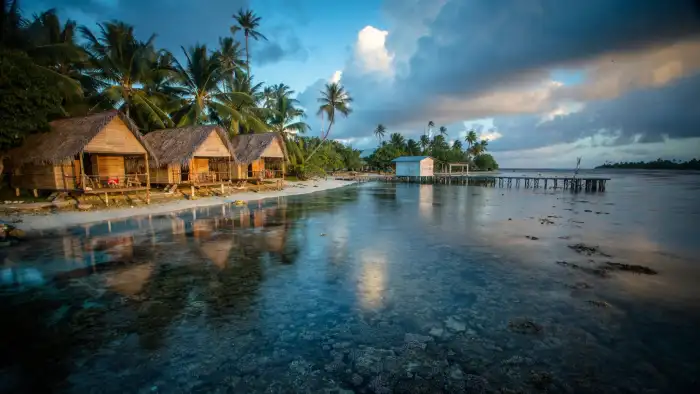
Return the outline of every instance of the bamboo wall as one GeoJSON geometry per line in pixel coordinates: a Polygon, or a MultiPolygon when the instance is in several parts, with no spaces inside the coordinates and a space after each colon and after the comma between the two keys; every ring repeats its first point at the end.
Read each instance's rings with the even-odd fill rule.
{"type": "Polygon", "coordinates": [[[217,132],[211,132],[209,136],[199,147],[195,152],[193,156],[200,157],[225,157],[227,158],[231,156],[226,146],[219,136],[217,132]]]}
{"type": "Polygon", "coordinates": [[[148,171],[150,171],[151,183],[158,184],[166,184],[181,183],[181,170],[179,165],[170,164],[170,165],[158,167],[159,168],[152,168],[148,171]]]}
{"type": "Polygon", "coordinates": [[[278,140],[279,139],[274,139],[272,143],[265,149],[261,155],[261,157],[265,157],[284,158],[284,154],[281,146],[278,140]]]}
{"type": "Polygon", "coordinates": [[[145,148],[139,141],[129,130],[120,118],[116,117],[105,126],[88,144],[83,151],[90,153],[106,153],[129,154],[146,154],[145,148]]]}
{"type": "Polygon", "coordinates": [[[57,190],[75,189],[75,182],[74,178],[76,173],[70,164],[62,165],[36,165],[30,164],[25,165],[21,168],[14,171],[11,182],[12,187],[23,189],[57,190]]]}
{"type": "Polygon", "coordinates": [[[92,164],[93,174],[85,174],[88,175],[99,175],[101,179],[105,180],[109,178],[118,177],[123,177],[126,173],[124,156],[112,155],[91,155],[90,159],[92,164]]]}

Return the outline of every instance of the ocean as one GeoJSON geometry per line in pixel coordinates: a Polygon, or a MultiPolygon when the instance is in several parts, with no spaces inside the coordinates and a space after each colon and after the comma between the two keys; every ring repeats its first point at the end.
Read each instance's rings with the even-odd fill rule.
{"type": "MultiPolygon", "coordinates": [[[[697,392],[700,373],[698,331],[700,324],[700,243],[697,236],[700,219],[700,174],[696,172],[613,170],[581,170],[580,176],[610,177],[606,192],[585,193],[557,190],[373,182],[302,196],[266,200],[241,207],[228,205],[75,227],[37,234],[16,246],[0,249],[0,392],[163,392],[376,392],[676,393],[697,392]]],[[[570,175],[570,171],[502,170],[503,175],[570,175]]]]}

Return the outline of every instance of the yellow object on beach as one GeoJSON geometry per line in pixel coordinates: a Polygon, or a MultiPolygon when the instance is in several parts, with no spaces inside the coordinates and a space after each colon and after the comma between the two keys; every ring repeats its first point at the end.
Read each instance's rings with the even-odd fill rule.
{"type": "Polygon", "coordinates": [[[240,206],[242,205],[246,205],[246,202],[242,200],[235,200],[234,203],[234,205],[240,206]]]}

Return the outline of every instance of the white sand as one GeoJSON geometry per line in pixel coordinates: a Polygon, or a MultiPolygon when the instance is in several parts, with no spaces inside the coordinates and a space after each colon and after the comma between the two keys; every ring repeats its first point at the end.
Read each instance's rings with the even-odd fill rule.
{"type": "Polygon", "coordinates": [[[264,199],[304,194],[337,188],[353,184],[353,181],[325,180],[298,182],[287,182],[287,186],[282,191],[254,192],[245,192],[235,193],[229,196],[206,197],[193,200],[180,199],[166,202],[161,204],[155,203],[151,205],[136,207],[89,211],[85,212],[75,211],[58,212],[54,214],[44,215],[20,214],[21,222],[16,224],[18,228],[27,231],[32,231],[52,229],[108,220],[121,219],[136,216],[158,214],[162,214],[186,209],[230,203],[237,200],[248,201],[255,201],[264,199]]]}

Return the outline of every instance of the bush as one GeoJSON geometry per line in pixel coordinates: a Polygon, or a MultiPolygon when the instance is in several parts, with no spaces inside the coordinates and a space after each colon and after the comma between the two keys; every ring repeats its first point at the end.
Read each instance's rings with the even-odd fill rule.
{"type": "Polygon", "coordinates": [[[25,53],[14,51],[0,50],[0,150],[6,150],[19,144],[29,133],[48,130],[48,123],[51,119],[64,114],[61,106],[62,97],[53,85],[48,82],[44,73],[32,61],[25,53]]]}

